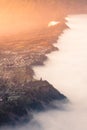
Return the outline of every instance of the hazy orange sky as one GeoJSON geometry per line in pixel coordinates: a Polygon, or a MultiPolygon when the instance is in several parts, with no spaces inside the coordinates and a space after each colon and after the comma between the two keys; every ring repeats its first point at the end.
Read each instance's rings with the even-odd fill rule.
{"type": "Polygon", "coordinates": [[[54,4],[51,0],[50,4],[45,1],[46,2],[42,1],[42,2],[38,0],[39,1],[31,0],[27,1],[29,0],[0,0],[0,34],[8,34],[14,32],[20,32],[26,30],[30,30],[34,28],[38,28],[43,25],[47,24],[47,21],[48,23],[51,19],[53,22],[55,15],[56,17],[56,7],[54,8],[53,4],[54,4]]]}
{"type": "MultiPolygon", "coordinates": [[[[54,21],[59,19],[58,18],[65,14],[66,10],[70,9],[71,7],[71,5],[69,4],[75,3],[75,5],[78,0],[77,0],[45,0],[0,0],[0,35],[6,34],[13,33],[21,32],[30,31],[34,29],[38,29],[45,26],[46,27],[50,21],[54,21]]],[[[83,6],[81,5],[85,2],[80,2],[82,1],[82,0],[79,0],[80,1],[79,3],[78,1],[77,4],[81,3],[80,4],[79,9],[83,6]]],[[[87,0],[83,0],[85,1],[87,0]]],[[[84,5],[86,5],[85,3],[84,5]]]]}

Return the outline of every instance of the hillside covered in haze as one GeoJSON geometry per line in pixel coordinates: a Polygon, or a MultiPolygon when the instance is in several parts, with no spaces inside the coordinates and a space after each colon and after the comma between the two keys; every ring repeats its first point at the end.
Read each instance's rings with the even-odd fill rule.
{"type": "Polygon", "coordinates": [[[44,108],[44,106],[51,103],[51,101],[64,99],[68,99],[66,97],[58,91],[54,89],[52,85],[50,85],[47,81],[40,79],[39,80],[35,79],[34,75],[33,66],[38,65],[43,65],[45,60],[47,60],[47,58],[46,54],[51,52],[52,51],[58,50],[58,48],[54,47],[53,43],[57,42],[58,39],[65,29],[69,29],[69,27],[67,26],[65,17],[70,14],[75,13],[82,13],[87,11],[86,4],[87,6],[87,1],[85,0],[0,0],[0,116],[1,118],[0,123],[8,123],[8,121],[12,121],[13,125],[15,120],[20,122],[20,117],[24,119],[25,120],[24,116],[28,115],[29,113],[30,112],[34,109],[38,111],[40,108],[44,108]],[[52,24],[52,26],[48,26],[50,22],[58,24],[52,24]],[[28,108],[29,112],[26,112],[28,108]]]}
{"type": "Polygon", "coordinates": [[[18,33],[26,31],[31,31],[36,29],[40,29],[41,28],[46,27],[49,21],[57,20],[61,19],[68,14],[72,13],[81,12],[85,12],[87,11],[86,4],[87,6],[87,1],[85,0],[51,0],[0,0],[0,35],[12,33],[18,33]]]}

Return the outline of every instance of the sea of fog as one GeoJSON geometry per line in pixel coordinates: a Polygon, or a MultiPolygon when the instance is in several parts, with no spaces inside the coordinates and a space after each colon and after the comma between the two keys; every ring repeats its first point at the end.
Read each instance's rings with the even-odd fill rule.
{"type": "Polygon", "coordinates": [[[47,80],[51,83],[59,90],[67,96],[71,102],[72,103],[68,104],[66,109],[62,111],[56,110],[52,110],[45,112],[43,112],[38,114],[34,114],[34,118],[30,123],[26,125],[21,127],[11,128],[4,128],[0,129],[1,130],[49,130],[87,130],[87,16],[86,14],[84,15],[72,15],[67,17],[67,24],[70,28],[70,29],[63,31],[65,32],[61,35],[59,41],[58,39],[58,44],[53,44],[59,48],[59,51],[53,52],[52,53],[47,55],[49,60],[45,62],[45,66],[42,66],[34,67],[35,72],[38,79],[42,78],[47,80]]]}

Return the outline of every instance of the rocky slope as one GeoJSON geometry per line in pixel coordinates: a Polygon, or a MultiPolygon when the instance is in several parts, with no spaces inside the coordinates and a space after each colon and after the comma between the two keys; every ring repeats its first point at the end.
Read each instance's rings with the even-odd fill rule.
{"type": "Polygon", "coordinates": [[[25,80],[27,81],[28,79],[28,81],[32,79],[34,74],[32,67],[32,65],[42,65],[43,63],[47,58],[45,54],[49,53],[52,51],[57,50],[59,49],[55,47],[54,48],[53,43],[57,42],[58,38],[64,30],[68,28],[63,19],[58,25],[50,27],[45,28],[41,30],[38,30],[32,33],[24,34],[19,35],[14,37],[4,38],[4,40],[1,40],[0,38],[0,77],[2,77],[4,79],[9,79],[9,81],[13,81],[15,80],[18,82],[22,82],[22,84],[25,80]]]}
{"type": "Polygon", "coordinates": [[[61,100],[67,101],[65,100],[67,100],[66,96],[65,96],[62,94],[57,90],[50,84],[46,81],[38,80],[40,81],[32,81],[21,86],[20,84],[16,84],[16,87],[13,83],[10,87],[5,81],[4,83],[1,79],[0,84],[0,125],[11,124],[9,125],[14,125],[18,123],[29,121],[32,117],[33,110],[34,111],[40,112],[39,111],[47,109],[47,107],[52,106],[52,104],[51,103],[56,100],[60,101],[61,100]]]}

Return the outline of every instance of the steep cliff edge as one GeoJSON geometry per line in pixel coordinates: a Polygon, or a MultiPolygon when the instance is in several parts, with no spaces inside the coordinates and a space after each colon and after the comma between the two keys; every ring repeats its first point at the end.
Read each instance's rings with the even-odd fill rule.
{"type": "Polygon", "coordinates": [[[33,111],[37,111],[38,112],[46,109],[52,101],[58,100],[59,101],[63,100],[67,101],[67,97],[62,94],[57,90],[50,84],[46,81],[39,80],[37,81],[32,81],[21,86],[19,85],[15,86],[15,85],[8,86],[7,84],[0,84],[0,125],[10,124],[14,125],[21,122],[25,122],[30,120],[31,118],[32,120],[32,115],[33,111]]]}

